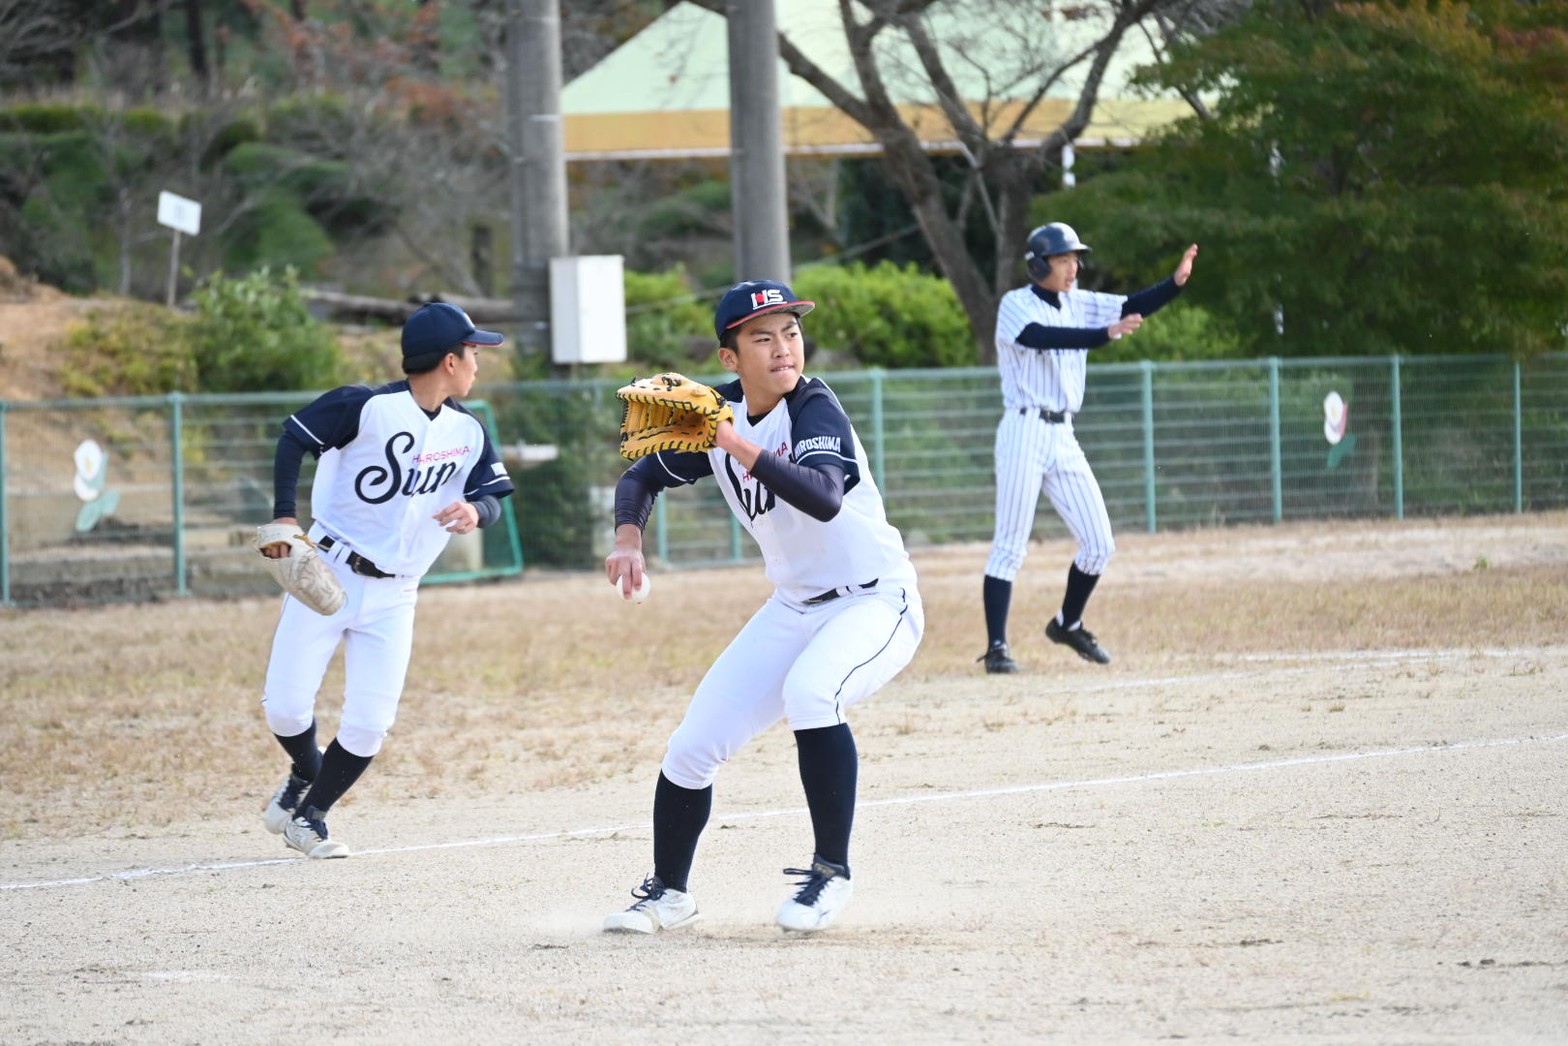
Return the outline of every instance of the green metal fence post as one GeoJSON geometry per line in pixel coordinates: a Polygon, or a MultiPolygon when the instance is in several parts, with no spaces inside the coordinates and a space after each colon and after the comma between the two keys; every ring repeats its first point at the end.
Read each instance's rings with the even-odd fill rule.
{"type": "Polygon", "coordinates": [[[177,595],[185,597],[188,593],[186,570],[186,552],[184,534],[183,404],[185,397],[181,392],[173,392],[169,396],[171,411],[171,448],[174,575],[177,595]]]}
{"type": "Polygon", "coordinates": [[[669,565],[668,550],[667,497],[660,497],[655,499],[654,505],[655,513],[655,544],[656,554],[660,563],[669,565]]]}
{"type": "Polygon", "coordinates": [[[1156,476],[1152,379],[1153,375],[1153,362],[1144,359],[1141,363],[1141,384],[1146,513],[1146,527],[1149,534],[1157,531],[1156,493],[1156,476]]]}
{"type": "Polygon", "coordinates": [[[885,491],[886,474],[885,468],[884,395],[884,382],[885,372],[880,368],[873,368],[870,373],[871,385],[871,433],[873,442],[871,450],[873,480],[885,491]]]}
{"type": "Polygon", "coordinates": [[[1281,521],[1283,514],[1282,479],[1282,445],[1280,407],[1280,374],[1281,362],[1278,357],[1268,357],[1269,391],[1270,465],[1273,521],[1277,523],[1281,521]]]}
{"type": "Polygon", "coordinates": [[[10,541],[9,522],[7,512],[7,481],[6,428],[6,402],[0,399],[0,605],[10,605],[9,547],[10,541]]]}
{"type": "Polygon", "coordinates": [[[1400,356],[1396,355],[1391,358],[1391,429],[1395,495],[1395,519],[1404,520],[1404,488],[1402,438],[1401,367],[1400,356]]]}
{"type": "Polygon", "coordinates": [[[1523,448],[1522,425],[1522,395],[1521,364],[1516,359],[1512,366],[1513,400],[1514,473],[1514,509],[1517,515],[1523,512],[1523,471],[1522,464],[1523,448]]]}

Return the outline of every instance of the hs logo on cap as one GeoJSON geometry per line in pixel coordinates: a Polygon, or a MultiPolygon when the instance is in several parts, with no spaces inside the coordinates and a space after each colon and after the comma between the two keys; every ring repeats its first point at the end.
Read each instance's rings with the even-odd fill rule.
{"type": "Polygon", "coordinates": [[[772,305],[785,304],[785,299],[781,291],[777,289],[771,288],[765,290],[754,292],[750,295],[752,311],[772,305]]]}

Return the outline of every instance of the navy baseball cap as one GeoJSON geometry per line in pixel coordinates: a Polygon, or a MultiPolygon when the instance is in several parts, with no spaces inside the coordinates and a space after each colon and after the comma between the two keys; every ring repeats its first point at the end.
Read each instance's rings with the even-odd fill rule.
{"type": "Polygon", "coordinates": [[[401,338],[402,353],[404,360],[449,352],[461,344],[476,345],[498,345],[504,342],[503,334],[477,328],[464,310],[450,303],[432,302],[422,306],[409,317],[403,328],[401,338]]]}
{"type": "Polygon", "coordinates": [[[725,293],[717,306],[715,318],[716,336],[721,343],[726,332],[756,316],[781,311],[793,312],[797,317],[812,312],[815,302],[798,299],[788,285],[775,281],[759,280],[738,283],[725,293]]]}

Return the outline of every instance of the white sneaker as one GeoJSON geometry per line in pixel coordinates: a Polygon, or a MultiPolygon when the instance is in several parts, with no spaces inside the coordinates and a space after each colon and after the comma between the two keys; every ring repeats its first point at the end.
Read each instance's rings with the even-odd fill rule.
{"type": "Polygon", "coordinates": [[[273,834],[282,834],[287,824],[294,816],[300,801],[311,785],[291,773],[277,790],[264,808],[263,816],[266,829],[273,834]]]}
{"type": "Polygon", "coordinates": [[[612,914],[604,920],[604,930],[652,934],[662,930],[676,929],[697,921],[700,917],[694,897],[690,894],[668,888],[655,876],[650,876],[631,894],[639,900],[625,911],[612,914]]]}
{"type": "Polygon", "coordinates": [[[815,855],[810,869],[788,868],[783,873],[789,876],[799,875],[807,877],[796,884],[799,888],[794,896],[783,903],[777,912],[776,921],[783,930],[805,933],[820,931],[828,927],[850,902],[853,892],[853,884],[847,867],[826,861],[815,855]]]}
{"type": "Polygon", "coordinates": [[[312,819],[305,816],[296,816],[286,823],[282,832],[286,845],[314,859],[344,858],[350,855],[349,846],[338,840],[330,839],[324,820],[318,818],[312,819]]]}

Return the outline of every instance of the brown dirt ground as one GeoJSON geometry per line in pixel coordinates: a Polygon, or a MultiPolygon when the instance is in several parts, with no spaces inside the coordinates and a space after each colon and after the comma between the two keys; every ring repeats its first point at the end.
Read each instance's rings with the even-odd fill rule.
{"type": "MultiPolygon", "coordinates": [[[[980,546],[917,552],[930,629],[914,664],[851,717],[862,756],[854,902],[839,926],[815,939],[783,938],[770,917],[810,844],[788,731],[770,730],[725,768],[693,882],[705,919],[687,931],[635,941],[599,933],[599,921],[648,870],[648,804],[657,761],[697,675],[766,592],[757,570],[664,572],[645,606],[619,605],[601,578],[566,574],[424,591],[410,687],[388,748],[332,818],[357,855],[340,863],[297,860],[261,828],[257,808],[283,769],[255,704],[276,607],[272,599],[0,614],[4,651],[0,920],[13,944],[0,964],[0,1040],[22,1042],[267,1042],[300,1034],[339,1042],[418,1043],[440,1038],[599,1043],[946,1042],[1555,1043],[1568,1040],[1567,735],[1561,705],[1568,682],[1568,512],[1529,516],[1126,535],[1089,616],[1116,662],[1087,666],[1039,636],[1072,550],[1060,541],[1036,544],[1016,593],[1013,640],[1026,671],[1010,678],[978,675],[980,546]]],[[[342,677],[334,670],[320,708],[329,734],[342,677]]]]}
{"type": "MultiPolygon", "coordinates": [[[[1039,636],[1072,550],[1059,541],[1037,543],[1015,595],[1013,638],[1021,675],[978,675],[980,546],[917,552],[930,629],[914,664],[851,717],[863,760],[854,859],[858,895],[839,926],[815,939],[783,938],[770,916],[811,845],[787,730],[764,733],[724,771],[693,882],[705,919],[687,931],[635,941],[598,933],[599,921],[648,870],[650,789],[662,747],[702,669],[767,592],[753,568],[661,574],[648,605],[619,605],[598,577],[536,574],[502,584],[427,588],[399,726],[361,785],[334,811],[333,829],[356,848],[350,861],[314,863],[294,858],[261,828],[257,808],[283,770],[256,703],[277,603],[271,599],[0,612],[0,792],[0,921],[8,947],[0,966],[0,1041],[23,1043],[367,1042],[773,1043],[793,1039],[832,1043],[1560,1043],[1568,1040],[1568,765],[1562,699],[1568,688],[1568,514],[1128,534],[1089,615],[1116,662],[1084,665],[1039,636]]],[[[0,263],[0,399],[59,396],[57,337],[96,303],[21,282],[0,263]]],[[[323,737],[334,727],[340,666],[322,691],[323,737]]]]}
{"type": "Polygon", "coordinates": [[[29,400],[58,398],[64,394],[60,375],[61,363],[57,347],[66,330],[96,308],[112,307],[112,299],[76,298],[19,275],[9,260],[0,255],[0,400],[29,400]]]}

